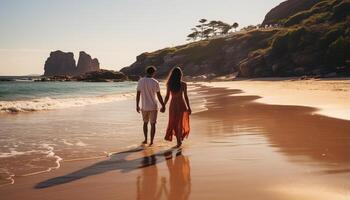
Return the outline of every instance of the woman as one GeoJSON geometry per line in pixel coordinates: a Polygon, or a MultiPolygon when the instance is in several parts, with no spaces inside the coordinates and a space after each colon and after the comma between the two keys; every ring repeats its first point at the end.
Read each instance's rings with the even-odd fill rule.
{"type": "Polygon", "coordinates": [[[191,110],[187,93],[187,84],[181,80],[183,75],[182,70],[178,67],[174,67],[170,73],[166,84],[167,86],[167,93],[165,99],[165,105],[166,105],[171,95],[171,99],[169,109],[169,120],[165,138],[165,140],[171,141],[174,134],[177,141],[177,147],[181,147],[183,138],[188,137],[190,129],[189,124],[189,115],[191,114],[191,110]]]}

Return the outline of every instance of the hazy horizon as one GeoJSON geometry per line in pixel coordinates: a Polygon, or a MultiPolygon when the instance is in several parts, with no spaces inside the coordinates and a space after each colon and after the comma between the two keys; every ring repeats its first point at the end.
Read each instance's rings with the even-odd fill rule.
{"type": "Polygon", "coordinates": [[[73,52],[77,62],[79,51],[85,51],[93,57],[99,59],[101,68],[116,70],[131,64],[136,60],[136,56],[144,52],[148,52],[167,47],[186,43],[186,36],[190,33],[190,29],[196,25],[199,19],[204,18],[211,20],[221,20],[231,24],[238,21],[240,28],[252,24],[258,24],[262,22],[266,13],[284,0],[271,0],[265,1],[247,0],[243,2],[236,0],[229,1],[221,0],[203,3],[198,0],[187,1],[183,0],[178,0],[167,2],[160,0],[136,1],[125,0],[111,1],[106,0],[98,2],[94,1],[73,1],[63,0],[58,2],[39,0],[28,1],[22,0],[0,0],[0,29],[2,33],[0,40],[0,57],[1,61],[0,70],[0,76],[11,75],[43,74],[44,63],[51,51],[60,50],[67,52],[73,52]]]}

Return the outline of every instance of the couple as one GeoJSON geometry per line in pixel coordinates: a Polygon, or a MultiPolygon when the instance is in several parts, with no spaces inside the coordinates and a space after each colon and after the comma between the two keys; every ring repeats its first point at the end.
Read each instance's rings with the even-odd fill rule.
{"type": "Polygon", "coordinates": [[[158,108],[156,98],[156,96],[162,107],[159,112],[164,113],[166,109],[165,107],[170,97],[171,97],[169,108],[169,118],[165,138],[165,140],[171,141],[174,134],[177,140],[177,147],[181,147],[183,138],[188,137],[190,129],[189,124],[189,115],[191,114],[191,110],[187,93],[187,84],[181,80],[183,75],[181,68],[177,67],[173,68],[169,74],[168,79],[166,84],[167,90],[165,99],[162,98],[160,91],[159,82],[154,77],[157,69],[153,66],[146,67],[146,76],[140,79],[137,86],[136,109],[138,113],[142,112],[143,124],[143,130],[145,139],[142,144],[147,144],[148,126],[149,122],[151,125],[151,135],[150,146],[153,145],[154,136],[155,136],[158,108]],[[139,104],[141,96],[142,107],[141,110],[139,104]]]}

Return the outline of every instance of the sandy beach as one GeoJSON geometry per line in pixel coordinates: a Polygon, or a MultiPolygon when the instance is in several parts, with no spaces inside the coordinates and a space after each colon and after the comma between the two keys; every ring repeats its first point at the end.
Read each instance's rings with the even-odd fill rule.
{"type": "Polygon", "coordinates": [[[266,0],[166,1],[162,0],[140,1],[26,1],[0,0],[1,25],[0,56],[0,200],[350,200],[350,0],[266,0]]]}
{"type": "MultiPolygon", "coordinates": [[[[0,187],[1,200],[20,199],[103,199],[108,200],[123,199],[240,199],[293,200],[297,199],[310,200],[350,200],[350,105],[349,80],[314,80],[304,81],[282,80],[251,80],[243,81],[201,83],[201,86],[192,91],[190,98],[201,96],[204,100],[205,110],[191,115],[191,133],[181,149],[172,147],[176,144],[163,141],[167,115],[160,115],[155,147],[133,146],[116,152],[107,157],[76,161],[63,160],[59,169],[31,176],[17,177],[15,184],[0,187]]],[[[125,123],[131,127],[123,130],[128,134],[139,134],[142,139],[141,127],[136,126],[140,116],[135,115],[128,116],[136,121],[125,123]]],[[[134,100],[125,103],[124,110],[119,113],[127,112],[127,106],[134,113],[134,100]]],[[[107,114],[112,118],[112,113],[107,114]]]]}
{"type": "Polygon", "coordinates": [[[228,88],[233,89],[239,89],[243,91],[243,93],[235,95],[257,95],[261,97],[255,101],[266,104],[306,106],[317,108],[317,109],[314,113],[341,119],[350,120],[350,105],[349,101],[350,97],[350,79],[322,79],[300,80],[297,78],[262,78],[258,79],[244,79],[239,81],[221,82],[203,82],[202,84],[207,86],[228,88]]]}

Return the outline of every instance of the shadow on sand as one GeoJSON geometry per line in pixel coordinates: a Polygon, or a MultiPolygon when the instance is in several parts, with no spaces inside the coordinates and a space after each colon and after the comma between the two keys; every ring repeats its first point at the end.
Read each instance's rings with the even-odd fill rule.
{"type": "Polygon", "coordinates": [[[50,187],[71,182],[84,178],[95,175],[101,174],[109,171],[116,170],[120,170],[120,172],[125,173],[138,169],[158,164],[167,160],[169,156],[176,152],[176,156],[181,155],[182,149],[176,148],[172,148],[155,153],[139,158],[129,160],[125,159],[131,154],[139,152],[146,151],[144,147],[140,146],[140,147],[126,151],[116,153],[110,156],[110,159],[96,163],[92,165],[74,172],[70,173],[66,175],[57,177],[43,181],[33,187],[37,189],[41,189],[50,187]]]}

